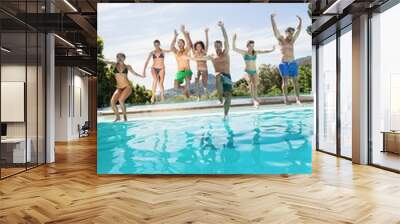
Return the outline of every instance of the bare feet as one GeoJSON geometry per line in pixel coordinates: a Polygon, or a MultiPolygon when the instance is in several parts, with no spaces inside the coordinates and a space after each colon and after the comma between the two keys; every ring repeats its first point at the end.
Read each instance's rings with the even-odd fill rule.
{"type": "Polygon", "coordinates": [[[129,121],[127,119],[127,115],[124,115],[124,121],[129,121]]]}
{"type": "Polygon", "coordinates": [[[117,116],[113,122],[121,121],[120,120],[120,116],[117,116]]]}
{"type": "Polygon", "coordinates": [[[254,106],[257,110],[259,108],[259,104],[261,104],[257,101],[259,100],[254,100],[253,103],[254,106]]]}
{"type": "Polygon", "coordinates": [[[300,105],[298,106],[303,106],[303,105],[299,99],[297,99],[296,102],[296,104],[300,105]]]}

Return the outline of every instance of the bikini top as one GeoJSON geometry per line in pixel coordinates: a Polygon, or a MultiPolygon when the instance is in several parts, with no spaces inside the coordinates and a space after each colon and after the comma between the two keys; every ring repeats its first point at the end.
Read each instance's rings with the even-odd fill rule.
{"type": "Polygon", "coordinates": [[[157,57],[156,53],[153,52],[153,59],[160,58],[164,58],[164,53],[161,52],[157,57]]]}
{"type": "Polygon", "coordinates": [[[128,74],[128,69],[125,65],[125,69],[121,72],[118,70],[117,66],[115,66],[113,72],[115,73],[113,74],[121,73],[128,74]]]}
{"type": "Polygon", "coordinates": [[[244,56],[244,60],[247,61],[255,61],[257,57],[257,55],[253,55],[245,54],[244,56]]]}

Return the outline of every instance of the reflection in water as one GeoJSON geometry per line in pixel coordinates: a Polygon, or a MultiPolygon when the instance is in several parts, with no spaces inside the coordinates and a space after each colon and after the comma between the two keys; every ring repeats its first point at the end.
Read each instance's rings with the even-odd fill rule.
{"type": "Polygon", "coordinates": [[[313,132],[313,119],[312,108],[303,110],[266,112],[262,113],[234,114],[228,119],[224,120],[219,116],[206,116],[157,120],[140,120],[123,123],[99,123],[98,173],[158,173],[162,174],[185,173],[311,173],[311,136],[313,132]]]}
{"type": "Polygon", "coordinates": [[[200,151],[199,152],[202,159],[205,164],[209,164],[215,162],[216,160],[216,153],[217,147],[213,144],[212,133],[211,131],[213,128],[212,124],[209,124],[208,126],[201,135],[199,149],[200,147],[200,151]]]}
{"type": "Polygon", "coordinates": [[[195,149],[193,151],[194,145],[193,147],[195,136],[196,135],[188,131],[185,131],[184,134],[185,138],[181,140],[185,140],[185,146],[181,149],[179,150],[178,154],[177,158],[178,157],[176,161],[185,167],[188,166],[188,167],[194,165],[198,160],[195,149]]]}
{"type": "Polygon", "coordinates": [[[158,142],[154,149],[158,152],[158,155],[159,156],[155,157],[159,159],[152,162],[156,163],[153,165],[157,165],[157,163],[160,163],[161,167],[160,168],[169,172],[173,172],[175,170],[173,170],[169,160],[171,156],[171,153],[167,151],[168,135],[168,131],[166,128],[163,132],[162,143],[160,147],[158,147],[159,141],[160,143],[160,139],[159,135],[156,139],[156,142],[158,142]]]}
{"type": "Polygon", "coordinates": [[[229,167],[235,165],[235,163],[238,159],[240,155],[240,153],[235,149],[234,138],[235,134],[233,130],[230,125],[230,119],[226,119],[223,121],[223,125],[226,132],[226,142],[223,146],[221,154],[221,159],[225,166],[229,167]]]}
{"type": "Polygon", "coordinates": [[[255,128],[253,129],[254,133],[252,140],[253,148],[253,149],[251,152],[254,162],[254,163],[256,167],[257,165],[258,169],[262,168],[262,163],[260,159],[261,155],[260,139],[261,133],[259,118],[260,117],[256,117],[253,125],[255,128]]]}
{"type": "Polygon", "coordinates": [[[112,173],[117,173],[121,172],[121,168],[125,165],[129,158],[126,158],[127,150],[125,150],[128,139],[127,126],[123,124],[115,126],[110,126],[113,130],[112,134],[113,133],[116,133],[115,138],[115,142],[117,143],[115,149],[112,153],[112,162],[117,165],[112,167],[111,172],[112,173]]]}

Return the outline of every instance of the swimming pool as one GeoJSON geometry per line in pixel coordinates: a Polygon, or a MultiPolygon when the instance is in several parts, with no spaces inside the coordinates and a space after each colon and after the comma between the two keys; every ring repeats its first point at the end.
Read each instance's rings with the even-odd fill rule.
{"type": "Polygon", "coordinates": [[[243,111],[230,114],[229,119],[224,120],[220,114],[185,115],[162,117],[152,117],[137,119],[126,122],[98,122],[98,145],[97,170],[99,174],[282,174],[287,173],[292,174],[311,173],[312,169],[311,163],[312,159],[311,145],[313,130],[313,108],[301,108],[243,111]]]}

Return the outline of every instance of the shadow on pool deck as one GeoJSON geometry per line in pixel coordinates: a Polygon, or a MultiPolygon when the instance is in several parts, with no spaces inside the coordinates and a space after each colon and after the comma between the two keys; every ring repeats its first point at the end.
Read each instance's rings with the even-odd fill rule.
{"type": "MultiPolygon", "coordinates": [[[[142,113],[157,112],[177,111],[184,110],[203,109],[218,108],[222,108],[222,105],[218,105],[217,100],[205,100],[203,101],[195,101],[175,103],[168,103],[140,105],[131,106],[127,108],[127,113],[130,114],[142,113]]],[[[275,97],[260,97],[260,104],[262,105],[283,104],[283,97],[279,96],[275,97]]],[[[232,107],[247,106],[253,105],[251,98],[237,98],[232,100],[232,107]]],[[[109,108],[104,109],[98,109],[98,116],[114,115],[113,111],[109,108]]],[[[314,101],[314,97],[310,95],[304,95],[300,97],[301,101],[305,103],[309,103],[314,101]]],[[[292,104],[295,103],[295,96],[289,96],[289,100],[292,104]]]]}

